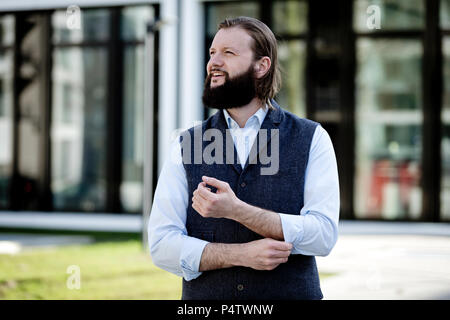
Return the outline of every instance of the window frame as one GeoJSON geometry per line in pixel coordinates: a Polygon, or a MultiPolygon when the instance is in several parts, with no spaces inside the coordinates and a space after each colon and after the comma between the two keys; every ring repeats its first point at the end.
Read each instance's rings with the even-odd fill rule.
{"type": "MultiPolygon", "coordinates": [[[[50,186],[51,180],[51,135],[50,137],[52,106],[52,69],[53,63],[52,56],[55,48],[92,48],[105,47],[108,59],[107,64],[108,68],[106,76],[106,149],[106,201],[104,210],[89,210],[90,213],[100,212],[119,213],[123,212],[120,197],[120,187],[122,180],[122,172],[123,114],[124,110],[123,97],[123,69],[124,65],[123,56],[126,47],[144,45],[146,40],[132,40],[122,39],[120,18],[122,9],[138,6],[153,7],[155,20],[160,17],[160,4],[154,3],[133,3],[129,5],[113,6],[85,7],[87,9],[101,9],[108,10],[110,14],[109,29],[110,39],[99,41],[63,42],[53,43],[52,36],[51,16],[54,12],[62,10],[58,8],[48,10],[11,12],[2,12],[1,15],[13,14],[15,18],[15,27],[14,42],[11,46],[14,55],[13,88],[13,159],[9,200],[9,206],[0,210],[20,210],[20,195],[18,188],[18,122],[19,118],[18,109],[19,103],[18,99],[20,83],[18,78],[19,70],[18,58],[20,54],[18,46],[19,28],[18,17],[38,13],[45,16],[45,33],[42,41],[46,51],[45,62],[45,79],[44,84],[45,100],[42,104],[44,130],[42,142],[42,152],[39,156],[42,169],[42,189],[39,194],[39,203],[36,210],[45,211],[54,211],[50,186]]],[[[158,65],[159,57],[159,32],[155,31],[154,78],[158,79],[159,69],[158,65]]],[[[154,140],[152,145],[158,150],[158,119],[156,115],[152,127],[154,140]]],[[[154,81],[154,96],[155,116],[158,112],[158,81],[154,81]]],[[[79,208],[58,209],[59,212],[85,212],[79,208]]],[[[156,165],[153,169],[153,174],[157,177],[157,170],[156,165]]],[[[155,164],[157,152],[153,152],[154,162],[155,164]]],[[[153,191],[156,186],[156,181],[154,181],[153,191]]]]}

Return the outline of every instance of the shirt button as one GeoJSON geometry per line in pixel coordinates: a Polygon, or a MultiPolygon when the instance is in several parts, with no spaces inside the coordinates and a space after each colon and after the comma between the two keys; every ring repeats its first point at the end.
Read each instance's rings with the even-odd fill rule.
{"type": "Polygon", "coordinates": [[[237,290],[240,291],[241,291],[245,288],[244,287],[242,284],[238,284],[237,286],[237,290]]]}
{"type": "Polygon", "coordinates": [[[246,185],[246,183],[244,182],[243,183],[242,181],[241,186],[243,189],[246,185]]]}

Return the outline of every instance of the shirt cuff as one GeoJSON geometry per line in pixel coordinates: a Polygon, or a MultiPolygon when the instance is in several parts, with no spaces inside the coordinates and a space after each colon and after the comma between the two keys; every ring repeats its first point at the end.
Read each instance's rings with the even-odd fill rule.
{"type": "Polygon", "coordinates": [[[292,254],[298,253],[296,248],[300,245],[304,235],[304,220],[302,216],[289,214],[278,213],[280,217],[281,221],[283,234],[285,242],[292,243],[293,247],[292,254]]]}
{"type": "Polygon", "coordinates": [[[192,280],[200,276],[203,272],[199,272],[199,268],[202,254],[205,247],[209,242],[199,239],[192,237],[186,236],[183,242],[183,246],[181,251],[180,260],[180,264],[183,274],[183,278],[187,281],[192,280]]]}

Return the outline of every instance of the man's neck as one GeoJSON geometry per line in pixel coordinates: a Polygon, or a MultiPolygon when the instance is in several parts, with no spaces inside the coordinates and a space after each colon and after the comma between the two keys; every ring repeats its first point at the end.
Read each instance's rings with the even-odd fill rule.
{"type": "Polygon", "coordinates": [[[234,121],[238,124],[240,128],[244,127],[248,119],[257,112],[260,108],[264,106],[263,102],[259,99],[255,98],[253,98],[250,103],[244,106],[236,108],[232,108],[226,109],[229,114],[234,121]]]}

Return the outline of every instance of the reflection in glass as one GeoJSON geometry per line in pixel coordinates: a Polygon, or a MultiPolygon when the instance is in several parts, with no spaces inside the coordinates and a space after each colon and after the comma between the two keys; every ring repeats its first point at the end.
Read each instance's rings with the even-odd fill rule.
{"type": "Polygon", "coordinates": [[[307,28],[307,1],[277,1],[273,3],[273,32],[277,34],[295,34],[304,33],[307,28]]]}
{"type": "Polygon", "coordinates": [[[13,96],[12,78],[13,60],[12,50],[8,50],[0,53],[0,208],[6,208],[9,203],[9,192],[8,192],[11,175],[12,155],[12,120],[13,116],[12,112],[13,96]]]}
{"type": "Polygon", "coordinates": [[[144,48],[141,44],[140,46],[130,46],[125,48],[124,63],[124,87],[123,104],[124,108],[123,125],[123,144],[122,167],[122,182],[120,188],[121,201],[123,210],[130,212],[139,212],[142,208],[143,182],[143,165],[144,129],[143,125],[144,107],[144,57],[144,48]]]}
{"type": "Polygon", "coordinates": [[[12,15],[5,15],[0,17],[0,45],[5,46],[9,46],[13,45],[14,41],[14,28],[15,24],[14,21],[14,16],[12,15]]]}
{"type": "Polygon", "coordinates": [[[154,12],[153,7],[147,6],[133,6],[131,7],[127,7],[122,10],[121,25],[121,35],[123,40],[144,40],[146,33],[146,29],[147,23],[153,21],[154,17],[154,12]]]}
{"type": "Polygon", "coordinates": [[[225,18],[231,18],[239,16],[246,16],[255,18],[259,19],[259,8],[258,3],[254,2],[231,2],[229,3],[224,3],[209,5],[208,8],[206,29],[208,37],[213,37],[217,31],[218,24],[225,20],[225,18]]]}
{"type": "Polygon", "coordinates": [[[440,3],[440,23],[442,28],[445,29],[450,29],[450,0],[441,0],[440,3]]]}
{"type": "Polygon", "coordinates": [[[282,81],[283,81],[281,90],[275,99],[282,107],[295,114],[301,117],[306,117],[305,96],[304,73],[306,56],[306,51],[304,42],[299,40],[293,40],[291,41],[283,42],[279,43],[278,52],[280,62],[282,69],[282,81]]]}
{"type": "Polygon", "coordinates": [[[103,41],[109,39],[109,21],[110,17],[108,9],[89,9],[89,10],[80,10],[80,28],[68,28],[68,17],[66,11],[57,11],[52,16],[52,21],[53,43],[76,43],[90,41],[103,41]]]}
{"type": "MultiPolygon", "coordinates": [[[[9,190],[12,171],[12,156],[13,140],[12,131],[13,109],[13,52],[9,49],[0,50],[0,208],[7,208],[9,205],[9,190]]],[[[0,45],[5,47],[13,45],[14,41],[14,16],[10,15],[5,15],[0,17],[0,45]]]]}
{"type": "Polygon", "coordinates": [[[102,49],[72,47],[74,48],[56,48],[53,55],[52,88],[53,98],[51,141],[51,156],[52,166],[51,187],[53,194],[54,209],[90,211],[104,210],[105,204],[105,191],[106,117],[106,86],[107,58],[106,51],[102,49]]]}
{"type": "Polygon", "coordinates": [[[357,43],[356,118],[356,170],[355,193],[355,213],[358,218],[407,219],[418,219],[421,214],[422,192],[420,186],[421,164],[421,128],[422,124],[421,67],[422,46],[420,40],[383,40],[359,39],[357,43]]]}
{"type": "Polygon", "coordinates": [[[374,5],[380,9],[380,24],[381,30],[418,29],[423,28],[425,24],[425,11],[424,4],[425,0],[356,0],[354,3],[354,27],[356,31],[365,32],[377,31],[377,29],[369,29],[367,25],[368,21],[373,21],[372,18],[375,12],[371,10],[367,13],[369,6],[374,5]]]}
{"type": "Polygon", "coordinates": [[[447,37],[443,39],[443,80],[444,82],[442,119],[443,127],[441,146],[442,159],[441,192],[441,220],[450,221],[450,38],[447,37]]]}

